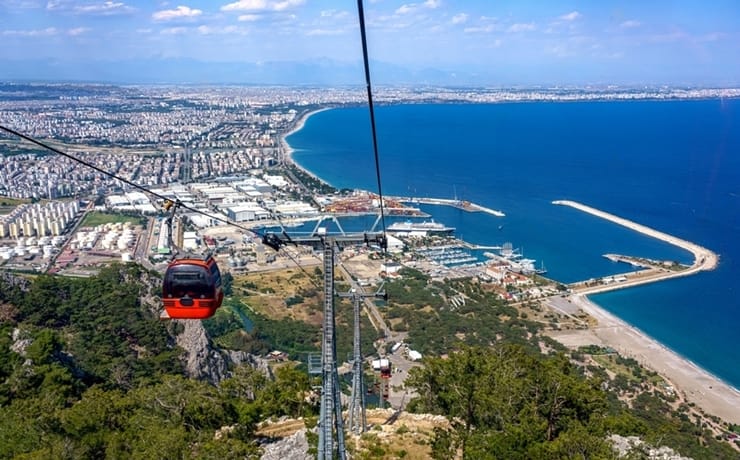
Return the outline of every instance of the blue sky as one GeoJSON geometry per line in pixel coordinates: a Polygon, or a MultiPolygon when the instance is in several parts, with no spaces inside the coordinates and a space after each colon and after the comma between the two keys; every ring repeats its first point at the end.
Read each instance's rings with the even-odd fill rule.
{"type": "MultiPolygon", "coordinates": [[[[385,65],[420,71],[433,68],[452,80],[458,75],[487,84],[582,83],[740,85],[740,1],[563,1],[419,0],[412,2],[389,0],[365,0],[370,58],[385,65]]],[[[154,66],[179,57],[212,63],[221,62],[262,64],[277,61],[357,64],[361,56],[355,0],[267,0],[150,2],[129,0],[0,0],[0,62],[112,62],[147,61],[154,66]]],[[[39,73],[48,72],[48,67],[38,66],[39,73]]]]}

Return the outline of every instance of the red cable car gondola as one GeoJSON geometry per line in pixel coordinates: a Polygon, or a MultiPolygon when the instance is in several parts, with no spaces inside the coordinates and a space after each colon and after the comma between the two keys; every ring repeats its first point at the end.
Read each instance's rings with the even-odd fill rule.
{"type": "Polygon", "coordinates": [[[209,256],[204,259],[185,258],[172,261],[167,268],[164,276],[162,297],[165,310],[171,319],[205,319],[211,317],[220,306],[224,296],[222,291],[220,271],[213,257],[209,256]]]}

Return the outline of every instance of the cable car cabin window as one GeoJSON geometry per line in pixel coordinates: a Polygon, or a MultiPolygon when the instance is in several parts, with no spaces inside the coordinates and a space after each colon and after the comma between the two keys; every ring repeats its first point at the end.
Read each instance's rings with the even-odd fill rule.
{"type": "Polygon", "coordinates": [[[219,289],[221,286],[222,281],[220,271],[217,264],[213,263],[210,268],[211,278],[215,287],[215,288],[219,289]]]}
{"type": "Polygon", "coordinates": [[[174,298],[179,298],[187,296],[195,299],[202,298],[209,298],[214,296],[213,285],[209,282],[207,269],[203,267],[181,266],[176,266],[170,268],[166,281],[166,291],[174,298]]]}

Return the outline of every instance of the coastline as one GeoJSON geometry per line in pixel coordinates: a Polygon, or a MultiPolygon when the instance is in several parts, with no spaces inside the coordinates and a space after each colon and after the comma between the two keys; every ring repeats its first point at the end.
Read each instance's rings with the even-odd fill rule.
{"type": "MultiPolygon", "coordinates": [[[[740,391],[659,342],[635,327],[622,320],[588,299],[585,295],[610,290],[619,289],[670,278],[686,276],[705,270],[712,270],[717,267],[719,256],[708,249],[690,242],[636,223],[572,201],[556,201],[552,204],[569,206],[682,248],[694,254],[694,263],[687,270],[662,274],[653,278],[617,285],[602,286],[581,291],[569,297],[573,303],[599,322],[597,326],[581,331],[566,331],[572,341],[585,345],[584,340],[594,338],[624,355],[632,358],[661,375],[686,400],[694,403],[710,415],[715,415],[728,422],[740,423],[740,391]]],[[[280,136],[284,162],[291,164],[320,181],[327,183],[295,162],[292,157],[293,150],[286,140],[288,136],[302,129],[310,116],[331,108],[327,107],[307,112],[297,119],[291,128],[280,136]]]]}
{"type": "Polygon", "coordinates": [[[282,157],[284,163],[289,163],[315,179],[329,185],[329,183],[322,179],[293,160],[292,155],[294,153],[294,149],[287,143],[287,137],[299,131],[304,128],[305,124],[310,117],[321,112],[332,109],[332,107],[324,107],[315,110],[309,111],[300,116],[289,129],[279,136],[279,142],[283,153],[282,157]]]}
{"type": "Polygon", "coordinates": [[[681,248],[692,253],[695,260],[687,270],[664,273],[642,279],[576,290],[568,299],[575,305],[597,321],[599,325],[590,328],[582,334],[575,333],[569,338],[579,344],[585,339],[594,337],[621,354],[632,358],[661,375],[684,399],[695,404],[709,414],[718,416],[727,422],[740,423],[740,391],[736,388],[676,352],[637,328],[624,321],[589,299],[587,295],[661,281],[673,278],[687,276],[703,271],[714,270],[718,264],[719,255],[708,249],[696,244],[615,215],[573,201],[559,200],[552,203],[571,207],[681,248]]]}
{"type": "MultiPolygon", "coordinates": [[[[686,400],[694,403],[708,414],[717,416],[728,422],[740,424],[740,391],[651,337],[642,331],[605,310],[582,294],[568,296],[572,302],[590,316],[597,320],[598,325],[582,331],[567,331],[578,336],[574,338],[584,340],[586,333],[591,333],[601,340],[603,344],[612,347],[622,355],[630,357],[659,374],[686,400]]],[[[564,342],[571,341],[562,336],[564,342]]]]}

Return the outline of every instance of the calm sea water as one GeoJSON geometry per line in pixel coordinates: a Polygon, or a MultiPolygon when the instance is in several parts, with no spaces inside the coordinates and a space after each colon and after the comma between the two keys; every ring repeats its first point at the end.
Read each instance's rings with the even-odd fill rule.
{"type": "MultiPolygon", "coordinates": [[[[524,250],[525,256],[545,263],[550,277],[565,283],[625,271],[626,265],[612,263],[601,256],[609,252],[691,262],[689,253],[573,209],[550,204],[553,200],[569,198],[698,243],[721,254],[719,269],[689,277],[591,297],[598,304],[740,389],[740,333],[740,296],[736,285],[740,272],[740,100],[707,100],[703,101],[655,101],[465,105],[440,104],[383,106],[376,109],[383,194],[464,199],[506,212],[504,219],[440,206],[422,207],[439,221],[457,228],[457,235],[474,243],[491,245],[509,242],[524,250]]],[[[329,110],[310,117],[304,129],[287,138],[297,162],[336,187],[377,190],[367,107],[329,110]]]]}

